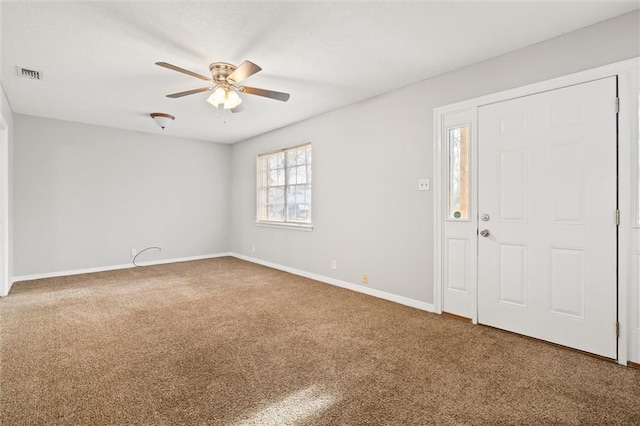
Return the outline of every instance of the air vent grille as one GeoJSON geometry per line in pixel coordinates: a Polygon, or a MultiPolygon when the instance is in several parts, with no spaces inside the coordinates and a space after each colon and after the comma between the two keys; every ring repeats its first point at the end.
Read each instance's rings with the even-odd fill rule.
{"type": "Polygon", "coordinates": [[[42,74],[40,71],[32,70],[20,67],[18,67],[18,75],[21,77],[28,78],[36,80],[41,80],[42,78],[42,74]]]}

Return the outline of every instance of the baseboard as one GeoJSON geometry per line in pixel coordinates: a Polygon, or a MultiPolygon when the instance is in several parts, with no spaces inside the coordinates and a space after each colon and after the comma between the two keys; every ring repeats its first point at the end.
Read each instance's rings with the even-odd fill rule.
{"type": "MultiPolygon", "coordinates": [[[[429,312],[434,312],[434,306],[428,303],[359,285],[309,272],[254,258],[231,252],[213,254],[142,262],[138,262],[138,266],[147,266],[198,260],[228,256],[234,257],[254,263],[280,270],[346,289],[376,297],[429,312]]],[[[74,270],[19,276],[15,276],[12,281],[12,284],[22,281],[25,281],[83,274],[133,268],[133,263],[124,264],[74,270]]]]}
{"type": "MultiPolygon", "coordinates": [[[[100,267],[72,270],[30,275],[18,276],[13,277],[12,284],[22,281],[25,281],[66,276],[117,270],[136,267],[131,263],[127,264],[113,265],[100,267]]],[[[228,253],[220,253],[187,257],[158,260],[142,262],[137,262],[138,266],[147,266],[183,262],[228,256],[233,254],[226,252],[228,253]]]]}
{"type": "Polygon", "coordinates": [[[434,312],[434,308],[433,304],[428,303],[405,297],[359,285],[336,279],[309,272],[254,258],[232,252],[230,255],[239,259],[247,261],[283,271],[339,287],[376,297],[429,312],[434,312]]]}

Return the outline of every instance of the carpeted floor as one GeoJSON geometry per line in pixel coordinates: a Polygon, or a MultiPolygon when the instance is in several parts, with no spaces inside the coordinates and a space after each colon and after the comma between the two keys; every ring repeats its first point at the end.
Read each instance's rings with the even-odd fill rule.
{"type": "Polygon", "coordinates": [[[231,258],[215,259],[17,283],[0,303],[0,420],[3,425],[105,424],[190,425],[336,425],[519,424],[640,424],[640,372],[532,339],[439,316],[231,258]]]}

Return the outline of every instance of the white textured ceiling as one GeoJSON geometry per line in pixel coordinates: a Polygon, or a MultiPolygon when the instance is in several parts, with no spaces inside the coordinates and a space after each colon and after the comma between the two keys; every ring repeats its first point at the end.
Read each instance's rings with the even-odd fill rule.
{"type": "Polygon", "coordinates": [[[163,132],[173,136],[227,143],[236,142],[498,55],[637,9],[639,1],[621,2],[604,1],[536,2],[506,1],[489,3],[477,2],[208,2],[169,1],[161,2],[1,2],[2,18],[2,84],[14,112],[151,133],[162,133],[148,114],[155,111],[174,114],[177,120],[163,132]],[[291,93],[289,103],[243,94],[245,112],[216,118],[216,109],[206,102],[207,92],[172,100],[164,95],[205,86],[206,82],[154,65],[160,60],[209,76],[208,63],[222,61],[238,65],[245,59],[256,63],[264,69],[242,83],[246,85],[291,93]],[[17,77],[16,66],[42,71],[44,79],[37,81],[17,77]]]}

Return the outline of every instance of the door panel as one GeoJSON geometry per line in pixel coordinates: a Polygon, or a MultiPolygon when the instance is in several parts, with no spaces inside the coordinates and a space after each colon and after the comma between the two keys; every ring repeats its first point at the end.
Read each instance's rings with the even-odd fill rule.
{"type": "Polygon", "coordinates": [[[524,307],[527,307],[527,246],[518,244],[499,243],[498,257],[498,301],[502,303],[513,304],[524,307]]]}
{"type": "Polygon", "coordinates": [[[472,143],[475,124],[475,117],[471,109],[444,115],[442,122],[442,146],[446,160],[445,175],[444,208],[442,213],[444,218],[443,254],[443,311],[463,317],[473,318],[476,310],[474,305],[477,255],[477,191],[473,190],[474,175],[475,171],[474,162],[477,152],[476,144],[472,143]]]}
{"type": "Polygon", "coordinates": [[[528,184],[527,186],[528,153],[528,149],[519,149],[515,150],[507,150],[499,153],[499,159],[498,180],[499,186],[498,201],[500,216],[500,220],[507,222],[526,222],[527,216],[528,184]]]}
{"type": "Polygon", "coordinates": [[[469,240],[460,238],[447,238],[447,254],[446,258],[448,259],[447,266],[447,290],[461,293],[465,295],[469,293],[469,278],[468,274],[469,256],[469,240]]]}
{"type": "Polygon", "coordinates": [[[479,148],[478,214],[488,214],[491,219],[480,224],[489,234],[478,239],[478,321],[482,323],[616,359],[616,232],[615,213],[617,204],[616,183],[616,116],[614,105],[616,94],[616,78],[604,79],[490,105],[479,108],[479,148]]]}

